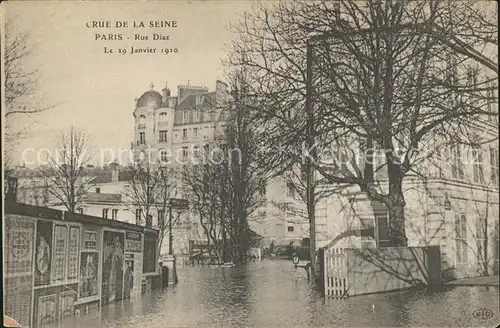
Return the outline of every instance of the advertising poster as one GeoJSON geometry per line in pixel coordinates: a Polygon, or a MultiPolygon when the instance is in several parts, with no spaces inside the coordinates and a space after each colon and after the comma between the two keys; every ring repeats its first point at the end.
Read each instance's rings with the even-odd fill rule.
{"type": "Polygon", "coordinates": [[[53,250],[54,252],[53,257],[52,276],[52,280],[59,281],[64,279],[64,275],[66,259],[67,237],[67,227],[60,225],[55,225],[54,234],[54,245],[53,250]]]}
{"type": "Polygon", "coordinates": [[[68,260],[67,271],[67,279],[74,279],[78,278],[78,258],[79,254],[80,234],[80,228],[72,226],[69,230],[68,260]]]}
{"type": "Polygon", "coordinates": [[[125,257],[125,265],[124,286],[124,299],[129,299],[131,298],[131,294],[133,294],[134,284],[134,265],[135,267],[134,258],[134,254],[126,254],[125,257]]]}
{"type": "Polygon", "coordinates": [[[5,224],[6,239],[5,248],[5,252],[6,258],[4,264],[5,272],[7,275],[12,274],[18,274],[22,273],[31,275],[34,237],[35,229],[35,221],[12,217],[8,217],[5,224]]]}
{"type": "Polygon", "coordinates": [[[97,233],[94,231],[92,231],[86,230],[84,234],[84,248],[87,249],[96,249],[97,247],[97,233]]]}
{"type": "Polygon", "coordinates": [[[136,253],[138,254],[134,254],[134,263],[133,280],[133,284],[134,286],[131,292],[131,298],[135,298],[140,297],[142,288],[142,270],[139,268],[142,268],[143,261],[143,257],[142,253],[136,253]]]}
{"type": "Polygon", "coordinates": [[[4,314],[13,318],[14,318],[24,327],[30,326],[31,306],[33,288],[32,275],[27,276],[15,277],[5,277],[3,288],[4,314]]]}
{"type": "Polygon", "coordinates": [[[125,252],[134,253],[142,253],[143,248],[142,235],[141,233],[133,232],[126,232],[125,248],[125,252]]]}
{"type": "Polygon", "coordinates": [[[92,297],[98,295],[98,287],[99,253],[96,251],[81,251],[80,268],[79,293],[79,298],[82,299],[92,297]]]}
{"type": "Polygon", "coordinates": [[[50,283],[51,266],[52,252],[52,237],[53,225],[51,221],[45,221],[39,220],[37,223],[36,253],[35,256],[35,286],[46,285],[50,283]]]}
{"type": "Polygon", "coordinates": [[[157,265],[156,252],[157,247],[156,242],[156,233],[152,232],[145,232],[144,237],[144,244],[143,267],[143,273],[155,273],[157,265]]]}
{"type": "Polygon", "coordinates": [[[124,233],[112,231],[103,231],[103,264],[101,296],[103,305],[123,298],[123,283],[125,258],[124,257],[124,233]]]}
{"type": "Polygon", "coordinates": [[[55,323],[56,319],[56,309],[57,311],[56,303],[56,293],[51,295],[41,296],[38,299],[37,310],[37,314],[36,327],[40,328],[43,327],[53,327],[55,323]]]}
{"type": "Polygon", "coordinates": [[[74,291],[67,291],[59,294],[59,319],[61,319],[67,316],[71,316],[74,315],[75,308],[74,305],[76,298],[76,292],[74,291]]]}

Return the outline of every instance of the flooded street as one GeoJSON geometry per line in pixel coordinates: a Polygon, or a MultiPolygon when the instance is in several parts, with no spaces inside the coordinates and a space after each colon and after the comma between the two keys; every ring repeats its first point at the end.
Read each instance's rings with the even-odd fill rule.
{"type": "Polygon", "coordinates": [[[417,326],[464,327],[479,326],[492,327],[499,322],[498,310],[499,306],[499,289],[495,287],[448,287],[433,291],[426,290],[359,296],[344,300],[324,300],[318,292],[313,290],[308,284],[304,270],[293,268],[291,261],[273,260],[264,261],[230,268],[206,267],[187,267],[179,269],[179,284],[164,291],[156,291],[149,295],[144,295],[140,301],[125,301],[103,307],[100,311],[68,319],[59,325],[63,327],[212,327],[306,327],[417,326]],[[486,319],[474,318],[473,311],[486,307],[493,312],[493,317],[486,319]]]}

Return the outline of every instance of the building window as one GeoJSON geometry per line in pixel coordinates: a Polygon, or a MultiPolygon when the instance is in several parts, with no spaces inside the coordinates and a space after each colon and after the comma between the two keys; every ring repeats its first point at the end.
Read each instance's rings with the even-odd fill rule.
{"type": "Polygon", "coordinates": [[[198,146],[194,146],[193,151],[194,158],[199,158],[199,155],[200,151],[198,146]]]}
{"type": "Polygon", "coordinates": [[[488,85],[489,88],[487,92],[487,106],[488,112],[494,113],[494,115],[488,115],[487,118],[490,123],[497,123],[497,114],[495,110],[494,109],[494,104],[498,102],[497,101],[495,94],[495,90],[497,90],[497,89],[496,85],[490,82],[488,85]]]}
{"type": "Polygon", "coordinates": [[[161,162],[168,162],[168,152],[165,150],[161,150],[160,153],[160,158],[161,162]]]}
{"type": "MultiPolygon", "coordinates": [[[[447,66],[445,71],[446,77],[447,82],[451,84],[452,86],[456,86],[457,78],[457,61],[455,57],[451,54],[448,54],[448,57],[446,61],[447,66]]],[[[457,93],[453,93],[451,98],[452,106],[456,106],[458,101],[458,95],[457,93]]]]}
{"type": "Polygon", "coordinates": [[[100,193],[101,189],[100,187],[96,187],[95,189],[95,193],[100,193]]]}
{"type": "Polygon", "coordinates": [[[144,115],[141,115],[139,118],[138,124],[138,128],[140,129],[144,129],[146,127],[146,123],[145,121],[146,119],[144,115]]]}
{"type": "Polygon", "coordinates": [[[115,220],[117,219],[118,209],[112,209],[112,219],[115,220]]]}
{"type": "Polygon", "coordinates": [[[193,128],[193,135],[194,137],[198,137],[198,128],[193,128]]]}
{"type": "Polygon", "coordinates": [[[83,214],[83,209],[84,208],[80,207],[78,209],[77,207],[77,211],[79,214],[83,214]]]}
{"type": "Polygon", "coordinates": [[[288,226],[287,229],[288,232],[294,232],[294,226],[288,226]]]}
{"type": "Polygon", "coordinates": [[[182,120],[183,123],[187,123],[189,119],[189,111],[183,111],[183,115],[182,120]]]}
{"type": "Polygon", "coordinates": [[[291,117],[291,110],[288,109],[287,111],[286,109],[284,115],[285,119],[290,119],[291,117]]]}
{"type": "Polygon", "coordinates": [[[487,248],[487,229],[485,217],[483,216],[478,215],[476,218],[476,231],[477,253],[477,257],[478,263],[482,264],[486,262],[487,261],[486,257],[486,253],[485,251],[487,248]]]}
{"type": "Polygon", "coordinates": [[[108,209],[106,208],[102,210],[102,217],[104,218],[108,218],[108,209]]]}
{"type": "Polygon", "coordinates": [[[165,112],[159,114],[159,122],[160,124],[164,124],[167,123],[167,113],[163,113],[165,112]]]}
{"type": "Polygon", "coordinates": [[[198,122],[200,118],[200,112],[199,110],[195,110],[193,113],[193,120],[194,122],[198,122]]]}
{"type": "MultiPolygon", "coordinates": [[[[500,228],[499,226],[500,224],[498,220],[495,220],[494,223],[493,237],[494,241],[494,255],[493,257],[496,263],[497,267],[496,271],[497,270],[498,270],[498,264],[500,257],[499,252],[500,254],[500,228]]],[[[498,274],[498,271],[495,273],[498,274]]]]}
{"type": "Polygon", "coordinates": [[[165,220],[165,211],[163,210],[158,210],[158,226],[161,228],[163,228],[165,220]]]}
{"type": "Polygon", "coordinates": [[[490,179],[493,184],[497,186],[499,185],[499,154],[498,149],[492,148],[490,148],[490,179]]]}
{"type": "Polygon", "coordinates": [[[455,217],[455,241],[456,245],[455,254],[455,264],[462,264],[467,263],[467,235],[466,216],[462,214],[456,214],[455,217]]]}
{"type": "Polygon", "coordinates": [[[286,196],[289,197],[294,197],[295,195],[295,191],[294,186],[292,182],[287,182],[286,187],[286,196]]]}
{"type": "Polygon", "coordinates": [[[210,148],[209,144],[206,144],[202,147],[204,147],[204,150],[207,154],[209,152],[210,148]]]}
{"type": "Polygon", "coordinates": [[[49,203],[49,189],[48,187],[44,187],[43,192],[43,202],[45,205],[49,203]]]}
{"type": "Polygon", "coordinates": [[[457,145],[452,148],[452,177],[458,179],[463,180],[465,176],[464,173],[464,165],[462,156],[461,145],[457,145]]]}
{"type": "Polygon", "coordinates": [[[188,148],[186,147],[182,147],[182,156],[185,160],[187,158],[188,154],[188,148]]]}
{"type": "Polygon", "coordinates": [[[140,209],[136,209],[135,214],[136,224],[139,224],[141,222],[142,210],[140,209]]]}
{"type": "Polygon", "coordinates": [[[376,230],[377,228],[378,238],[378,243],[379,247],[389,247],[390,245],[389,228],[387,215],[377,215],[376,217],[377,223],[376,230]]]}
{"type": "Polygon", "coordinates": [[[483,165],[484,167],[482,151],[479,147],[477,147],[472,150],[473,170],[473,179],[475,183],[484,183],[484,178],[483,165]]]}
{"type": "Polygon", "coordinates": [[[160,130],[159,133],[159,142],[167,142],[167,138],[168,132],[167,130],[160,130]]]}
{"type": "Polygon", "coordinates": [[[183,129],[182,134],[182,138],[183,140],[187,139],[187,129],[183,129]]]}
{"type": "Polygon", "coordinates": [[[139,135],[139,144],[145,144],[145,132],[140,132],[139,135]]]}

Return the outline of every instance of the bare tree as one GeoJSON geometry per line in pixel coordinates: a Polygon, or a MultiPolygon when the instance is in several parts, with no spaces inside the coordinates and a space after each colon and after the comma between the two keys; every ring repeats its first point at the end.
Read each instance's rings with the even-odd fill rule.
{"type": "Polygon", "coordinates": [[[192,210],[198,218],[207,242],[207,249],[210,259],[219,263],[225,262],[228,258],[224,250],[228,240],[227,229],[227,215],[225,203],[229,201],[227,197],[227,191],[222,190],[227,186],[226,181],[228,177],[223,173],[224,169],[221,165],[215,165],[211,163],[184,166],[182,173],[182,179],[187,191],[186,195],[192,206],[192,210]]]}
{"type": "Polygon", "coordinates": [[[131,168],[132,177],[129,185],[124,192],[125,203],[129,211],[136,213],[136,224],[144,225],[148,220],[152,225],[153,216],[157,218],[159,231],[158,246],[158,251],[160,251],[165,237],[169,234],[173,227],[179,221],[180,213],[174,218],[169,218],[170,200],[175,191],[176,173],[171,167],[167,167],[160,162],[154,162],[144,161],[131,168]]]}
{"type": "MultiPolygon", "coordinates": [[[[313,170],[334,184],[356,186],[373,201],[385,204],[389,215],[390,240],[392,246],[403,246],[407,244],[405,228],[403,182],[405,177],[417,168],[425,158],[422,152],[416,152],[438,140],[449,144],[457,141],[457,136],[468,135],[473,121],[498,114],[488,110],[488,104],[496,102],[488,91],[494,90],[497,76],[483,59],[473,55],[471,49],[477,49],[482,41],[469,42],[469,51],[456,52],[456,48],[441,40],[436,25],[446,29],[447,34],[462,38],[466,28],[477,30],[475,26],[460,25],[458,21],[473,21],[477,12],[470,2],[454,6],[444,1],[407,2],[403,1],[334,1],[281,3],[271,8],[261,5],[246,14],[234,28],[240,39],[234,44],[231,64],[249,66],[249,87],[261,100],[257,109],[265,125],[271,148],[279,142],[282,152],[267,156],[269,164],[275,167],[289,167],[292,160],[281,153],[289,151],[293,153],[307,145],[303,157],[310,158],[313,170]],[[373,173],[378,171],[387,172],[379,187],[373,173]],[[461,26],[460,34],[452,27],[461,26]],[[241,51],[248,53],[241,61],[241,51]],[[377,156],[376,151],[381,151],[383,155],[377,156]],[[311,101],[308,109],[306,99],[311,101]],[[374,156],[378,161],[374,167],[374,156]]],[[[308,199],[309,218],[314,215],[314,196],[308,199]]]]}
{"type": "Polygon", "coordinates": [[[209,247],[219,261],[231,259],[235,261],[246,262],[246,256],[250,243],[250,235],[249,220],[259,220],[258,210],[264,205],[264,199],[260,193],[261,188],[264,182],[264,173],[258,165],[258,134],[251,109],[247,104],[255,101],[247,97],[241,72],[231,76],[232,100],[219,105],[226,118],[224,126],[211,145],[212,149],[208,149],[200,154],[200,163],[185,167],[183,174],[183,180],[188,187],[188,193],[202,227],[209,241],[209,247]]]}
{"type": "Polygon", "coordinates": [[[22,33],[16,26],[12,17],[8,17],[4,23],[4,36],[5,46],[3,55],[5,108],[4,116],[5,120],[5,131],[4,135],[5,145],[4,153],[6,157],[6,164],[9,164],[10,153],[14,144],[18,139],[26,134],[26,130],[22,131],[16,130],[13,126],[13,121],[18,114],[30,114],[42,112],[53,106],[47,106],[42,104],[34,98],[35,93],[38,89],[38,69],[29,69],[29,63],[32,58],[34,49],[28,33],[22,33]]]}
{"type": "Polygon", "coordinates": [[[83,196],[88,190],[93,177],[85,170],[85,166],[90,162],[91,158],[88,148],[88,135],[83,131],[71,126],[68,132],[56,135],[56,152],[53,156],[47,155],[48,165],[39,169],[39,173],[43,178],[45,186],[50,194],[58,201],[65,206],[68,211],[74,213],[77,206],[81,201],[83,196]]]}

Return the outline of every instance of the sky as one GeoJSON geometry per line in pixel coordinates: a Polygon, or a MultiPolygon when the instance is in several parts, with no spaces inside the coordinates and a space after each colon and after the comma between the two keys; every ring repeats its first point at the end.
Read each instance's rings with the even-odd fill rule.
{"type": "Polygon", "coordinates": [[[11,2],[1,4],[6,16],[15,18],[15,27],[22,32],[27,32],[35,50],[26,65],[38,69],[39,81],[36,97],[44,103],[56,107],[39,114],[13,117],[13,125],[18,128],[26,126],[29,130],[27,137],[20,140],[13,158],[22,161],[24,151],[28,167],[35,159],[35,152],[25,149],[55,148],[54,137],[57,133],[68,130],[71,125],[85,129],[90,138],[93,154],[101,148],[128,149],[133,138],[133,112],[136,98],[150,89],[151,82],[160,93],[166,82],[175,96],[178,84],[202,85],[214,89],[216,80],[224,78],[221,61],[224,57],[228,43],[234,36],[227,27],[245,10],[251,8],[251,1],[223,1],[103,2],[11,2]],[[138,47],[148,46],[159,49],[177,48],[179,52],[172,54],[116,54],[118,48],[130,50],[131,46],[138,47]],[[177,21],[177,28],[136,28],[132,27],[134,20],[138,26],[141,20],[147,26],[150,21],[177,21]],[[108,21],[115,27],[117,21],[128,21],[129,28],[89,28],[93,21],[108,21]],[[113,34],[122,33],[122,40],[96,40],[96,34],[113,34]],[[153,32],[170,36],[168,41],[151,40],[153,32]],[[149,36],[149,41],[133,41],[136,33],[149,36]],[[104,54],[104,46],[114,49],[114,53],[104,54]]]}

